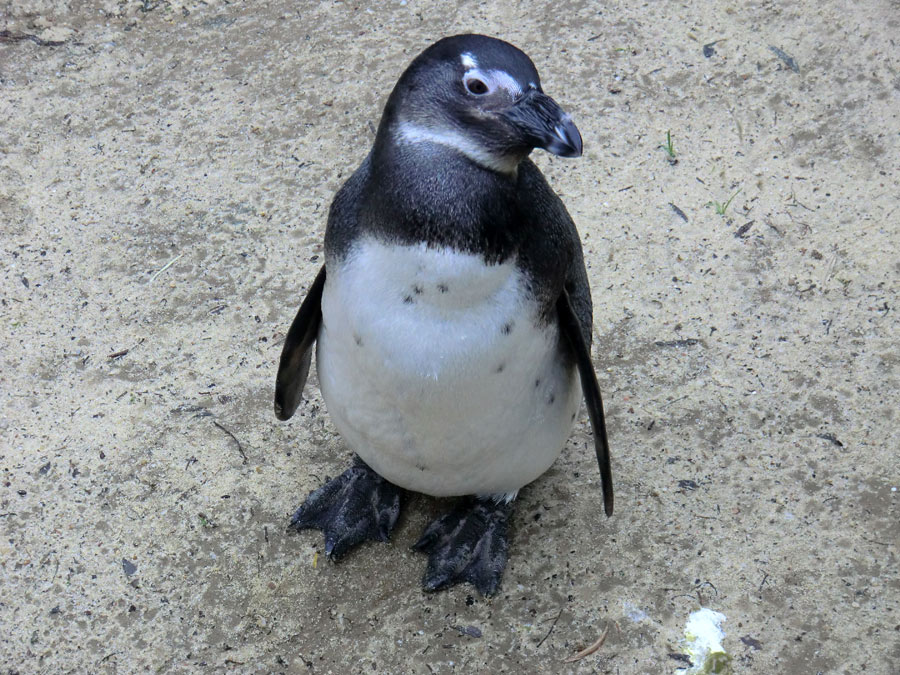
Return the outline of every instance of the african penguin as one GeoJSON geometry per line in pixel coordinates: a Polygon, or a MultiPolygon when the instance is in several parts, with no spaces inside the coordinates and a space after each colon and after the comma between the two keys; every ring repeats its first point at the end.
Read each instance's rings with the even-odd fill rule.
{"type": "Polygon", "coordinates": [[[429,525],[415,547],[430,556],[423,582],[427,591],[469,581],[483,594],[496,593],[506,561],[508,520],[517,491],[544,473],[561,453],[584,396],[592,423],[607,516],[613,511],[612,479],[601,397],[590,358],[592,304],[580,241],[573,220],[528,155],[537,147],[563,157],[580,157],[583,139],[569,115],[542,90],[538,74],[528,55],[504,41],[480,35],[459,35],[437,41],[413,60],[389,95],[371,152],[333,199],[325,231],[325,261],[286,336],[276,381],[275,412],[284,421],[297,410],[315,346],[321,392],[333,422],[356,457],[350,469],[313,492],[291,519],[297,529],[316,528],[324,531],[327,554],[335,560],[366,539],[387,540],[398,519],[404,489],[441,497],[463,497],[451,511],[429,525]]]}

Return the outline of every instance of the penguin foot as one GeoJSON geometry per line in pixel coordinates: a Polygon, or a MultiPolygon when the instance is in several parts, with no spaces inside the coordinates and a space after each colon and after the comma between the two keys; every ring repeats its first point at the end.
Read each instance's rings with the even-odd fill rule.
{"type": "Polygon", "coordinates": [[[428,566],[422,582],[426,591],[434,591],[463,582],[471,582],[482,595],[492,595],[497,591],[507,560],[508,545],[507,540],[508,520],[512,510],[512,503],[475,499],[462,505],[431,523],[413,548],[429,554],[428,566]]]}
{"type": "Polygon", "coordinates": [[[366,540],[387,541],[397,521],[400,510],[402,490],[379,475],[360,459],[356,458],[354,465],[342,474],[311,493],[291,519],[291,525],[298,530],[309,529],[320,529],[325,535],[325,554],[335,560],[339,559],[353,548],[366,540]]]}

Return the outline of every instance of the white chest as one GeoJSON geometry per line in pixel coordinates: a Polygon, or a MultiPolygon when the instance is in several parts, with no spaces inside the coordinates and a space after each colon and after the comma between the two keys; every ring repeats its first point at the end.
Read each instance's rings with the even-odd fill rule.
{"type": "Polygon", "coordinates": [[[379,473],[398,485],[429,494],[451,495],[513,492],[545,471],[561,451],[580,401],[580,390],[573,370],[559,353],[557,326],[537,326],[537,307],[527,291],[525,278],[512,262],[486,266],[481,257],[423,245],[389,246],[371,239],[360,242],[335,270],[330,267],[322,300],[323,318],[317,353],[320,384],[331,417],[349,445],[379,473]]]}

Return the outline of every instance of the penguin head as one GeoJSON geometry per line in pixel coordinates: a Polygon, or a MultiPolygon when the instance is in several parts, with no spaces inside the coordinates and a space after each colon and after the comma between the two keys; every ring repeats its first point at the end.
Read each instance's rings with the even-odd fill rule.
{"type": "Polygon", "coordinates": [[[386,135],[395,144],[435,144],[461,153],[480,166],[503,173],[514,173],[518,164],[536,147],[560,156],[577,158],[582,152],[582,138],[570,116],[551,98],[543,93],[536,68],[528,56],[512,45],[498,39],[480,35],[458,35],[440,40],[416,57],[401,77],[388,100],[378,136],[386,135]]]}

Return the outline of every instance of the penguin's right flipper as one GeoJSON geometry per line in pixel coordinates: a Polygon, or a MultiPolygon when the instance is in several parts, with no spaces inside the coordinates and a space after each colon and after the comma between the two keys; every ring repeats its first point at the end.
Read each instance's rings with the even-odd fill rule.
{"type": "Polygon", "coordinates": [[[311,362],[313,345],[317,337],[322,320],[321,300],[327,272],[323,264],[308,292],[288,332],[282,351],[276,381],[274,407],[277,418],[283,421],[289,419],[295,412],[300,402],[303,388],[307,379],[311,362]]]}
{"type": "Polygon", "coordinates": [[[325,536],[325,554],[335,560],[339,559],[357,545],[367,540],[387,541],[398,520],[403,493],[402,489],[383,478],[357,457],[353,466],[337,477],[311,493],[292,518],[290,525],[298,530],[309,529],[320,529],[325,536]]]}
{"type": "Polygon", "coordinates": [[[572,347],[580,376],[583,393],[594,434],[595,451],[599,466],[605,511],[607,517],[613,514],[613,484],[609,449],[601,394],[590,356],[590,352],[576,314],[572,306],[568,292],[564,289],[557,300],[557,311],[560,329],[572,347]]]}

